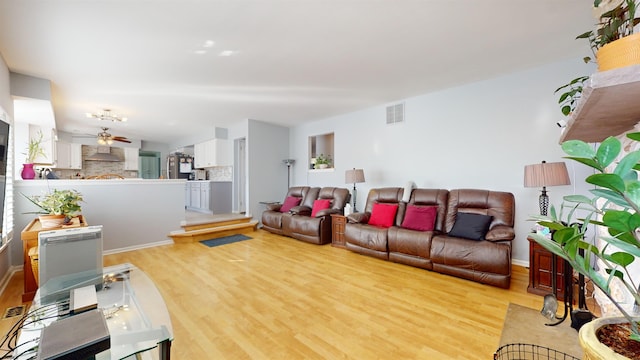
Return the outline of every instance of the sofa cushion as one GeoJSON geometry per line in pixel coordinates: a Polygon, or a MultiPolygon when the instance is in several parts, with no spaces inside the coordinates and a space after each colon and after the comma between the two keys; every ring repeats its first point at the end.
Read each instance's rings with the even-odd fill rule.
{"type": "Polygon", "coordinates": [[[294,197],[290,196],[285,199],[285,200],[280,209],[280,213],[281,212],[285,213],[290,211],[294,206],[298,206],[300,203],[302,199],[298,197],[294,197]]]}
{"type": "Polygon", "coordinates": [[[404,228],[419,231],[432,231],[434,228],[438,207],[436,206],[423,206],[407,205],[406,213],[401,226],[404,228]]]}
{"type": "Polygon", "coordinates": [[[328,199],[319,199],[314,201],[311,213],[311,217],[315,217],[318,211],[328,209],[330,206],[330,200],[328,199]]]}
{"type": "Polygon", "coordinates": [[[369,218],[368,224],[387,228],[394,224],[394,219],[398,209],[398,204],[392,204],[374,203],[373,206],[370,219],[369,218]]]}
{"type": "Polygon", "coordinates": [[[492,220],[492,216],[479,214],[459,212],[456,216],[455,222],[451,230],[448,235],[451,237],[457,237],[475,240],[483,240],[488,230],[492,220]]]}

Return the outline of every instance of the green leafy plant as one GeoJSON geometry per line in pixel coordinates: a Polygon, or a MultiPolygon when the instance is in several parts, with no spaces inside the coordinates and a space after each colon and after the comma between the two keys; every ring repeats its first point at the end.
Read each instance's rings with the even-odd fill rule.
{"type": "Polygon", "coordinates": [[[316,159],[316,163],[317,165],[324,164],[329,165],[331,164],[331,160],[330,157],[326,156],[323,154],[319,154],[316,159]]]}
{"type": "MultiPolygon", "coordinates": [[[[631,323],[631,338],[640,342],[640,333],[637,321],[612,294],[611,285],[613,281],[619,281],[626,292],[634,298],[636,304],[640,304],[639,285],[631,278],[628,268],[640,254],[640,183],[636,170],[640,170],[640,150],[630,152],[614,164],[622,149],[619,139],[609,137],[594,150],[591,145],[579,140],[571,140],[563,143],[562,147],[568,158],[593,168],[595,172],[584,180],[598,188],[590,190],[592,196],[576,195],[565,196],[559,214],[553,206],[548,217],[538,216],[534,217],[538,224],[548,228],[553,232],[550,239],[540,234],[532,234],[534,240],[551,252],[568,261],[574,269],[592,280],[594,285],[603,291],[620,312],[631,323]],[[590,225],[601,228],[606,234],[599,237],[603,244],[600,248],[585,239],[585,233],[590,225]],[[596,261],[606,274],[597,271],[593,266],[596,261]],[[586,214],[577,219],[576,213],[586,214]],[[562,212],[569,210],[565,217],[562,212]]],[[[634,141],[640,141],[640,132],[626,135],[634,141]]]]}
{"type": "Polygon", "coordinates": [[[558,93],[560,91],[564,91],[560,96],[558,103],[559,103],[561,107],[561,111],[566,117],[575,110],[576,105],[582,94],[584,84],[589,78],[589,76],[582,76],[572,80],[568,83],[556,89],[554,93],[558,93]]]}
{"type": "Polygon", "coordinates": [[[23,194],[29,201],[39,207],[40,211],[30,212],[27,213],[36,214],[63,215],[69,219],[81,212],[81,207],[79,203],[83,201],[82,195],[77,190],[61,190],[53,189],[53,191],[44,195],[27,196],[23,194]]]}
{"type": "MultiPolygon", "coordinates": [[[[635,26],[640,23],[640,18],[635,18],[636,10],[640,2],[632,0],[594,0],[594,10],[598,15],[599,20],[596,30],[586,32],[577,36],[576,39],[588,39],[590,47],[594,56],[600,48],[609,43],[619,39],[633,34],[635,26]]],[[[591,57],[585,57],[583,61],[587,62],[591,61],[591,57]]]]}
{"type": "Polygon", "coordinates": [[[30,164],[34,163],[35,159],[39,156],[46,158],[46,155],[42,146],[43,139],[43,135],[41,131],[39,131],[36,137],[30,139],[28,143],[27,152],[22,154],[27,156],[24,163],[30,164]]]}
{"type": "MultiPolygon", "coordinates": [[[[577,36],[576,39],[585,39],[589,41],[590,48],[594,58],[598,50],[605,45],[618,39],[634,34],[634,26],[640,23],[640,18],[634,17],[640,1],[628,0],[594,0],[593,6],[599,20],[596,26],[596,30],[591,30],[577,36]]],[[[573,112],[582,93],[584,84],[589,78],[589,76],[581,76],[558,88],[554,93],[565,90],[560,96],[558,103],[560,104],[562,113],[566,116],[573,112]]],[[[592,56],[584,56],[583,61],[587,63],[592,61],[592,56]]]]}

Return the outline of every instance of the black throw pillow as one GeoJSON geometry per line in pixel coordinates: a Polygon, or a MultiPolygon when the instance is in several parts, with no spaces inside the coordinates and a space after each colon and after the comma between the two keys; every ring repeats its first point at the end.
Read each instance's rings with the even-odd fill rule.
{"type": "Polygon", "coordinates": [[[468,213],[464,213],[457,213],[456,220],[451,230],[448,235],[452,237],[459,237],[474,240],[483,240],[489,229],[492,220],[492,216],[479,214],[468,213]]]}

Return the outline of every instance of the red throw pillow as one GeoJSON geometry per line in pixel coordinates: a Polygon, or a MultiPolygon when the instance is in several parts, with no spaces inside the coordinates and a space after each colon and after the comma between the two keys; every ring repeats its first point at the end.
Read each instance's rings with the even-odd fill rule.
{"type": "Polygon", "coordinates": [[[377,226],[386,227],[388,228],[394,224],[394,219],[397,212],[398,206],[397,204],[392,204],[374,203],[373,206],[370,219],[369,218],[368,224],[377,226]]]}
{"type": "Polygon", "coordinates": [[[293,197],[292,197],[291,196],[286,198],[280,209],[280,212],[285,213],[290,211],[290,209],[294,207],[299,205],[302,199],[301,198],[293,197]]]}
{"type": "Polygon", "coordinates": [[[330,206],[330,200],[326,199],[320,199],[314,201],[311,214],[311,217],[315,217],[316,213],[321,210],[328,209],[330,206]]]}
{"type": "Polygon", "coordinates": [[[403,228],[420,231],[433,231],[434,229],[438,207],[436,206],[424,206],[408,205],[402,225],[403,228]]]}

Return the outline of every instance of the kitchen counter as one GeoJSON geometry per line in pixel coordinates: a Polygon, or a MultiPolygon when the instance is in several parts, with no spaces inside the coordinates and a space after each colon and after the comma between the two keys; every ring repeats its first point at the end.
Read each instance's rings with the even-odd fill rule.
{"type": "Polygon", "coordinates": [[[36,215],[24,213],[38,210],[31,202],[19,193],[29,196],[43,194],[53,189],[75,189],[83,195],[82,214],[91,220],[91,225],[103,225],[103,247],[106,253],[110,253],[172,243],[168,235],[172,231],[178,230],[184,218],[184,207],[185,179],[127,179],[105,180],[19,180],[15,181],[14,212],[15,229],[23,229],[36,215]]]}

